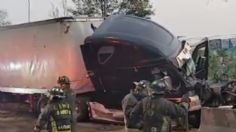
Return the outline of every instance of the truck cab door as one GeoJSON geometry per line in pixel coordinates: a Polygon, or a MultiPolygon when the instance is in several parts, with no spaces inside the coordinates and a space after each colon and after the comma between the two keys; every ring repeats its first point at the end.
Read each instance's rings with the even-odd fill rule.
{"type": "Polygon", "coordinates": [[[202,80],[203,79],[207,79],[208,73],[207,75],[208,71],[208,51],[207,53],[208,45],[208,41],[204,41],[204,42],[198,45],[195,49],[192,55],[193,59],[194,62],[196,66],[196,70],[195,75],[197,78],[202,80]]]}

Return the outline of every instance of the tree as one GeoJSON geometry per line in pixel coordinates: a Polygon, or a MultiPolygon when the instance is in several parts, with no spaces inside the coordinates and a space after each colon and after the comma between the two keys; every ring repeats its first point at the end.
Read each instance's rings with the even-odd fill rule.
{"type": "Polygon", "coordinates": [[[10,23],[11,22],[7,20],[8,14],[6,11],[2,10],[0,10],[0,27],[3,26],[9,25],[10,23]]]}
{"type": "Polygon", "coordinates": [[[106,16],[108,14],[112,14],[115,8],[116,9],[118,6],[118,0],[71,0],[73,1],[75,5],[75,9],[69,9],[69,13],[70,12],[75,16],[85,15],[92,16],[106,16]]]}
{"type": "Polygon", "coordinates": [[[126,14],[130,14],[135,15],[140,17],[144,17],[154,14],[154,12],[152,10],[152,6],[150,4],[149,0],[123,0],[120,5],[119,12],[122,12],[126,14]]]}
{"type": "Polygon", "coordinates": [[[115,9],[117,9],[119,6],[119,0],[72,0],[75,5],[75,9],[69,9],[69,13],[70,12],[75,16],[85,15],[92,16],[105,16],[113,14],[115,9]]]}
{"type": "Polygon", "coordinates": [[[125,14],[131,14],[143,17],[153,14],[153,11],[151,10],[152,6],[149,4],[149,0],[71,0],[74,2],[75,8],[76,9],[68,9],[70,13],[75,16],[85,15],[90,16],[101,16],[105,17],[114,14],[122,13],[125,14]]]}
{"type": "Polygon", "coordinates": [[[50,3],[52,8],[49,13],[49,16],[53,18],[58,18],[59,16],[59,9],[52,3],[50,3]]]}
{"type": "Polygon", "coordinates": [[[76,16],[85,15],[91,16],[95,16],[99,14],[100,14],[99,9],[96,5],[98,4],[97,0],[72,0],[75,5],[75,9],[68,9],[68,11],[72,13],[72,15],[76,16]]]}
{"type": "Polygon", "coordinates": [[[59,5],[62,5],[60,6],[55,6],[58,4],[54,4],[52,1],[50,2],[51,6],[51,10],[49,12],[49,16],[53,18],[63,17],[70,16],[68,15],[67,2],[68,4],[67,0],[61,0],[59,5]]]}

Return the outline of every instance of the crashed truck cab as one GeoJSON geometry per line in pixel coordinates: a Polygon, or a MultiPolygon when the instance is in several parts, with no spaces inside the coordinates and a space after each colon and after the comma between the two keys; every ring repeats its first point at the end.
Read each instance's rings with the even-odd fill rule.
{"type": "MultiPolygon", "coordinates": [[[[195,42],[191,42],[190,39],[184,38],[178,38],[161,26],[148,20],[132,16],[125,16],[120,15],[107,18],[95,31],[92,36],[88,37],[85,41],[85,44],[81,46],[85,64],[91,80],[95,86],[97,91],[100,92],[103,98],[107,103],[112,105],[119,104],[121,99],[128,93],[130,88],[133,87],[133,81],[144,80],[154,81],[156,75],[162,74],[164,71],[170,78],[171,89],[166,96],[169,99],[177,103],[182,96],[190,91],[193,95],[197,95],[201,98],[192,102],[189,114],[189,121],[193,126],[198,127],[200,123],[200,112],[201,106],[211,106],[221,98],[222,90],[218,92],[220,96],[215,96],[216,92],[210,87],[214,85],[213,81],[208,81],[214,67],[211,61],[211,50],[208,50],[215,44],[207,38],[202,38],[195,42]],[[201,85],[195,85],[199,83],[201,85]]],[[[223,103],[218,103],[219,107],[223,103]]],[[[218,73],[216,68],[214,72],[218,73]]]]}
{"type": "Polygon", "coordinates": [[[103,92],[110,102],[112,104],[120,104],[120,100],[128,93],[130,88],[133,87],[133,82],[144,79],[152,81],[155,79],[153,74],[161,74],[160,71],[167,72],[172,81],[173,88],[179,88],[174,93],[169,95],[170,97],[181,96],[186,90],[186,85],[183,77],[180,73],[177,64],[176,56],[180,53],[182,46],[181,42],[171,33],[161,26],[151,21],[133,16],[128,16],[118,15],[107,18],[95,31],[92,36],[88,37],[85,41],[85,44],[81,46],[86,67],[89,73],[91,79],[97,90],[103,92]],[[108,99],[112,98],[112,100],[108,99]]]}
{"type": "MultiPolygon", "coordinates": [[[[146,80],[152,81],[158,77],[163,77],[163,73],[167,74],[169,78],[170,89],[166,96],[166,97],[175,102],[179,102],[183,94],[184,94],[191,90],[189,88],[190,84],[186,81],[184,73],[179,66],[184,64],[184,59],[191,57],[190,51],[188,51],[186,56],[184,50],[188,50],[188,45],[182,43],[171,33],[160,25],[146,19],[139,18],[134,16],[125,16],[120,15],[107,18],[95,31],[92,36],[88,37],[85,41],[85,44],[81,46],[85,64],[90,76],[91,80],[95,86],[97,91],[100,91],[101,95],[95,97],[103,97],[101,102],[106,102],[107,106],[120,105],[122,99],[129,91],[133,86],[133,81],[146,80]]],[[[199,106],[200,102],[191,105],[191,110],[192,111],[197,111],[198,117],[200,108],[199,106]]],[[[199,116],[197,122],[200,118],[199,116]]]]}

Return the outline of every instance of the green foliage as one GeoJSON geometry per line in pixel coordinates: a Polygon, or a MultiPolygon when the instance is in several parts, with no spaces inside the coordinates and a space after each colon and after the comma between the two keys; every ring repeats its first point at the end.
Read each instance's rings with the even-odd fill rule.
{"type": "Polygon", "coordinates": [[[73,1],[75,5],[75,9],[68,9],[69,12],[73,14],[71,15],[78,16],[82,15],[95,16],[101,16],[106,17],[106,16],[119,13],[137,15],[135,16],[145,17],[153,14],[152,7],[149,3],[149,0],[71,0],[73,1]]]}
{"type": "Polygon", "coordinates": [[[220,58],[217,54],[211,53],[209,55],[209,68],[208,70],[210,79],[218,81],[219,79],[220,81],[220,76],[221,76],[219,72],[220,66],[220,60],[219,62],[220,58]]]}
{"type": "Polygon", "coordinates": [[[85,15],[92,16],[104,16],[115,13],[114,12],[116,8],[117,9],[119,5],[118,6],[119,1],[118,3],[119,0],[72,0],[74,3],[76,8],[74,9],[68,9],[68,11],[72,13],[75,16],[85,15]]]}
{"type": "Polygon", "coordinates": [[[72,13],[74,16],[85,15],[91,16],[94,15],[100,14],[99,10],[97,9],[100,9],[96,7],[97,3],[97,1],[93,0],[72,0],[74,3],[76,7],[76,9],[69,9],[68,11],[72,13]]]}
{"type": "Polygon", "coordinates": [[[232,49],[234,48],[230,49],[226,49],[210,50],[209,55],[209,70],[208,68],[209,75],[209,79],[212,79],[216,81],[220,81],[226,79],[236,79],[236,49],[232,49]],[[231,50],[233,51],[230,51],[231,50]]]}
{"type": "Polygon", "coordinates": [[[149,0],[123,0],[120,5],[119,12],[122,12],[126,14],[130,14],[135,15],[140,17],[144,17],[154,14],[152,10],[152,6],[150,4],[149,0]]]}
{"type": "Polygon", "coordinates": [[[0,27],[3,26],[9,25],[10,23],[11,22],[7,20],[8,15],[6,11],[0,10],[0,27]]]}

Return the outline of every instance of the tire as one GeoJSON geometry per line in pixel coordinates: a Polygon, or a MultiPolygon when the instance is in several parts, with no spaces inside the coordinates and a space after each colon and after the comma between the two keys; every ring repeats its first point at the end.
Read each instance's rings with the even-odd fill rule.
{"type": "Polygon", "coordinates": [[[198,111],[194,111],[189,114],[189,124],[194,128],[199,128],[200,127],[200,123],[201,119],[200,120],[201,116],[201,112],[199,109],[198,111]]]}
{"type": "Polygon", "coordinates": [[[78,96],[76,99],[76,104],[77,108],[76,106],[77,117],[77,121],[81,122],[82,121],[88,121],[89,119],[89,115],[88,102],[90,101],[90,97],[86,96],[78,96]]]}

